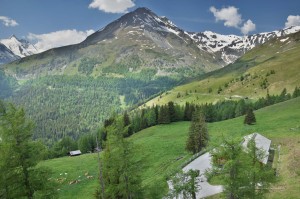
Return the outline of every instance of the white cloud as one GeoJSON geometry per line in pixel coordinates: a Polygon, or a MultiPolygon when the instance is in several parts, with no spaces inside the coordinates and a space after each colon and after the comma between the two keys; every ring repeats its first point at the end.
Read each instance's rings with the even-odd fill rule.
{"type": "Polygon", "coordinates": [[[94,2],[90,3],[89,8],[95,8],[108,13],[124,13],[128,12],[127,9],[135,6],[133,0],[94,0],[92,1],[94,2]]]}
{"type": "Polygon", "coordinates": [[[10,27],[10,26],[13,27],[19,25],[16,21],[8,17],[4,16],[0,16],[0,21],[2,21],[2,22],[5,26],[10,27]]]}
{"type": "Polygon", "coordinates": [[[250,32],[255,30],[256,29],[256,25],[250,20],[247,20],[243,25],[241,28],[241,32],[245,35],[246,35],[250,32]]]}
{"type": "Polygon", "coordinates": [[[37,49],[41,52],[52,48],[64,46],[79,43],[86,39],[86,37],[95,32],[94,30],[80,31],[74,29],[72,30],[62,30],[54,32],[52,32],[44,34],[35,34],[31,33],[26,37],[30,40],[33,41],[34,44],[37,49]]]}
{"type": "Polygon", "coordinates": [[[240,25],[242,24],[243,20],[241,14],[238,13],[238,8],[237,8],[233,6],[229,6],[221,9],[217,9],[213,6],[211,7],[210,8],[210,12],[212,12],[214,16],[216,21],[224,21],[224,25],[227,27],[233,27],[241,30],[241,32],[245,35],[252,31],[253,31],[256,29],[256,25],[249,19],[244,23],[242,27],[240,25]]]}
{"type": "Polygon", "coordinates": [[[223,8],[219,10],[212,6],[211,8],[210,6],[210,11],[214,14],[216,21],[224,21],[224,25],[228,27],[233,27],[238,28],[238,26],[242,23],[242,19],[240,14],[238,12],[238,8],[234,7],[235,6],[231,6],[224,8],[223,8]]]}
{"type": "Polygon", "coordinates": [[[287,22],[285,23],[285,27],[296,26],[300,26],[300,16],[298,15],[294,16],[296,15],[289,15],[287,19],[287,22]]]}

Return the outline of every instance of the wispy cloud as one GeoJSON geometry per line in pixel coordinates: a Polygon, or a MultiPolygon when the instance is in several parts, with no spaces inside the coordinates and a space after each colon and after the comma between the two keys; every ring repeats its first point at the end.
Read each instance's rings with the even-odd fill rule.
{"type": "Polygon", "coordinates": [[[225,8],[218,9],[213,6],[210,7],[210,12],[212,12],[215,18],[216,22],[221,21],[225,22],[224,23],[224,26],[229,27],[233,27],[239,29],[245,35],[252,31],[253,31],[256,29],[256,25],[249,19],[241,26],[241,25],[243,22],[242,16],[239,12],[239,9],[233,6],[223,7],[225,8]]]}
{"type": "Polygon", "coordinates": [[[86,39],[86,37],[95,32],[94,30],[80,31],[74,29],[72,30],[63,30],[42,34],[35,34],[31,33],[26,37],[30,40],[31,40],[39,51],[42,52],[49,49],[57,47],[79,43],[86,39]]]}
{"type": "Polygon", "coordinates": [[[0,16],[0,20],[5,26],[9,27],[13,27],[19,25],[16,21],[6,16],[0,16]]]}
{"type": "Polygon", "coordinates": [[[296,26],[300,26],[300,16],[298,15],[289,15],[287,18],[287,20],[285,24],[285,27],[296,26]]]}
{"type": "Polygon", "coordinates": [[[98,9],[101,11],[103,11],[109,13],[124,13],[128,12],[128,9],[135,6],[133,0],[93,0],[93,2],[89,4],[89,8],[93,8],[98,9]]]}

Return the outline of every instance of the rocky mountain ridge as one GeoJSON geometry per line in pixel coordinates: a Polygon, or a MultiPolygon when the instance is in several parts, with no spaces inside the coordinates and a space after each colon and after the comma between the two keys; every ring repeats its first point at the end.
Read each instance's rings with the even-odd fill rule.
{"type": "MultiPolygon", "coordinates": [[[[41,67],[46,70],[55,68],[63,73],[70,65],[77,66],[82,58],[86,57],[93,60],[92,73],[97,73],[93,70],[103,71],[94,75],[102,75],[106,67],[111,66],[119,66],[114,70],[109,70],[110,73],[119,73],[120,66],[124,70],[132,72],[138,72],[145,68],[156,70],[156,75],[160,75],[164,76],[173,73],[185,73],[188,71],[208,72],[222,67],[237,60],[239,57],[256,46],[264,43],[272,38],[284,36],[299,31],[300,26],[292,27],[281,30],[245,36],[229,35],[223,35],[209,31],[201,32],[188,32],[178,27],[166,17],[160,17],[150,10],[146,8],[139,8],[134,11],[126,14],[89,36],[83,42],[74,45],[51,49],[34,58],[39,60],[51,55],[51,62],[45,62],[35,66],[39,71],[41,67]],[[135,62],[132,67],[128,66],[135,62]]],[[[19,46],[6,41],[7,46],[17,55],[22,57],[39,52],[30,44],[19,46]]],[[[26,58],[19,61],[23,63],[28,61],[26,58]]],[[[14,37],[9,40],[20,41],[14,37]]]]}

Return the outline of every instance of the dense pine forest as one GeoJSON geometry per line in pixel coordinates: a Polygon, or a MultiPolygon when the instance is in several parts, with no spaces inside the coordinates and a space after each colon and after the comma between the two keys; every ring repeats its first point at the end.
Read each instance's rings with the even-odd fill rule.
{"type": "Polygon", "coordinates": [[[151,81],[149,78],[130,78],[126,79],[122,78],[102,77],[97,78],[82,76],[47,76],[28,81],[21,85],[17,84],[14,78],[9,78],[1,74],[2,88],[4,92],[0,92],[8,101],[12,101],[18,105],[24,107],[28,115],[37,125],[35,129],[34,138],[37,139],[42,138],[48,145],[52,145],[54,140],[56,141],[66,136],[70,136],[74,139],[78,139],[79,135],[83,135],[95,131],[100,124],[113,112],[117,113],[140,102],[156,94],[169,88],[178,81],[163,77],[151,81]],[[17,90],[13,94],[12,90],[17,90]]]}

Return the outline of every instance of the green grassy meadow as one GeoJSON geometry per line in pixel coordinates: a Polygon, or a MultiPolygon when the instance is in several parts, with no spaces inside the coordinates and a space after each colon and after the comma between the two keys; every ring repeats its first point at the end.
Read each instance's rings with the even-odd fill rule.
{"type": "Polygon", "coordinates": [[[204,75],[197,80],[178,86],[147,102],[146,105],[151,106],[156,104],[161,105],[165,104],[171,101],[178,104],[185,104],[185,102],[191,102],[196,104],[200,104],[209,102],[213,103],[220,100],[231,99],[238,99],[247,97],[256,101],[260,97],[265,97],[268,91],[271,95],[275,94],[279,94],[285,87],[290,94],[296,86],[300,86],[299,70],[300,38],[300,33],[298,33],[293,35],[291,40],[283,42],[279,39],[270,41],[251,50],[244,55],[235,62],[226,66],[223,68],[204,75]]]}
{"type": "MultiPolygon", "coordinates": [[[[300,162],[300,98],[296,98],[291,100],[261,109],[255,112],[257,124],[248,126],[243,124],[244,117],[208,124],[208,128],[211,140],[209,145],[214,146],[220,144],[222,137],[236,137],[240,138],[247,134],[258,132],[272,140],[273,146],[281,145],[280,156],[278,164],[279,175],[277,183],[272,186],[272,190],[267,196],[267,198],[298,198],[300,187],[300,172],[299,168],[300,162]]],[[[133,142],[135,158],[140,164],[143,190],[145,190],[146,198],[161,198],[167,191],[166,177],[179,169],[181,165],[192,156],[185,151],[185,142],[189,126],[189,122],[179,122],[166,125],[160,125],[149,128],[135,134],[128,139],[133,142]]],[[[88,154],[76,157],[67,157],[45,161],[39,164],[50,167],[54,170],[53,179],[67,178],[60,186],[59,190],[60,198],[93,198],[94,191],[97,186],[97,175],[98,171],[96,154],[88,154]],[[78,179],[82,180],[77,184],[69,185],[69,182],[78,179]],[[84,174],[88,172],[94,179],[87,179],[84,174]]]]}

